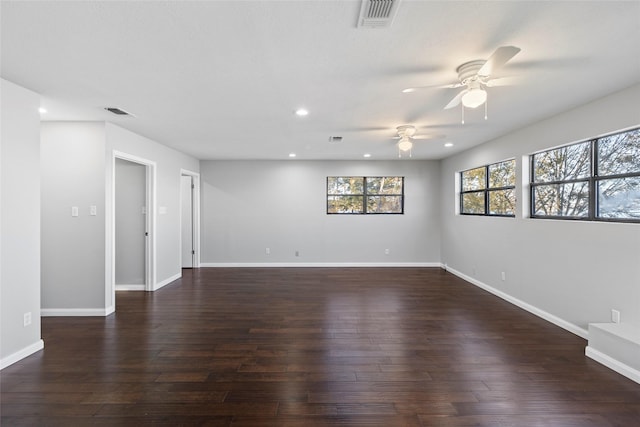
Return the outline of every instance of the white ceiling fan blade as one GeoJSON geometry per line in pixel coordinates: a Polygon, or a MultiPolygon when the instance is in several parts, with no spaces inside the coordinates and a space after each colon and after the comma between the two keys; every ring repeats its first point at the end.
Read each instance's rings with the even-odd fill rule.
{"type": "Polygon", "coordinates": [[[447,85],[437,86],[440,88],[457,88],[465,86],[465,85],[459,82],[457,83],[447,85]]]}
{"type": "Polygon", "coordinates": [[[402,90],[403,93],[411,93],[422,90],[426,89],[439,88],[455,88],[463,86],[461,83],[453,83],[455,84],[441,85],[433,85],[418,87],[413,87],[407,88],[402,90]]]}
{"type": "Polygon", "coordinates": [[[342,131],[355,132],[371,132],[388,131],[393,129],[392,127],[372,126],[368,127],[364,127],[352,128],[344,130],[342,131]]]}
{"type": "Polygon", "coordinates": [[[426,86],[422,87],[414,87],[406,88],[402,90],[402,93],[412,93],[421,90],[426,89],[431,87],[433,86],[426,86]]]}
{"type": "Polygon", "coordinates": [[[484,76],[488,76],[492,75],[495,70],[502,66],[517,54],[521,49],[517,47],[513,46],[504,46],[497,49],[479,70],[477,75],[484,76]]]}
{"type": "Polygon", "coordinates": [[[445,109],[449,109],[454,107],[460,104],[462,97],[469,91],[467,90],[463,90],[454,97],[444,108],[445,109]]]}
{"type": "Polygon", "coordinates": [[[488,80],[485,85],[488,87],[505,86],[510,86],[515,85],[518,83],[518,79],[513,77],[502,77],[504,78],[499,78],[488,80]]]}
{"type": "Polygon", "coordinates": [[[424,140],[441,139],[446,138],[446,135],[440,134],[431,134],[429,135],[416,135],[411,139],[424,140]]]}
{"type": "MultiPolygon", "coordinates": [[[[412,140],[417,139],[437,139],[446,138],[447,136],[448,135],[444,135],[440,134],[441,135],[419,135],[408,137],[412,140]]],[[[401,137],[399,136],[395,136],[390,139],[401,139],[401,137]]]]}

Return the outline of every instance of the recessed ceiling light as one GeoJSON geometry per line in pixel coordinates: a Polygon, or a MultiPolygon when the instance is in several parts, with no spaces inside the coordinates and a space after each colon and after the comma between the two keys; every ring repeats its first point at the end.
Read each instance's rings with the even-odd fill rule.
{"type": "Polygon", "coordinates": [[[306,116],[309,114],[309,111],[303,108],[301,108],[295,111],[295,113],[296,115],[301,117],[306,116]]]}
{"type": "Polygon", "coordinates": [[[41,107],[38,109],[39,113],[47,113],[47,110],[45,108],[41,107]]]}
{"type": "Polygon", "coordinates": [[[448,142],[443,145],[446,147],[452,147],[454,144],[450,142],[448,142]]]}
{"type": "Polygon", "coordinates": [[[292,158],[296,157],[296,154],[295,153],[291,153],[290,152],[289,157],[292,158]]]}
{"type": "Polygon", "coordinates": [[[368,158],[372,157],[371,156],[371,154],[369,153],[365,153],[363,156],[363,157],[368,158]]]}

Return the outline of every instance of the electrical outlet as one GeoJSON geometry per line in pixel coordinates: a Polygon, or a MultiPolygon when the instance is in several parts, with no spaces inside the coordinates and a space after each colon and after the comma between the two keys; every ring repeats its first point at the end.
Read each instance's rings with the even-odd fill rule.
{"type": "Polygon", "coordinates": [[[32,316],[31,312],[26,312],[28,313],[24,313],[23,321],[23,325],[24,327],[29,326],[32,322],[32,316]]]}
{"type": "Polygon", "coordinates": [[[95,205],[91,205],[90,208],[90,215],[92,216],[96,216],[97,214],[97,206],[95,205]]]}
{"type": "Polygon", "coordinates": [[[389,255],[390,253],[390,248],[389,250],[388,248],[384,250],[385,255],[389,255]]]}
{"type": "Polygon", "coordinates": [[[268,256],[270,253],[270,248],[268,247],[266,249],[265,247],[265,252],[268,256]]]}
{"type": "Polygon", "coordinates": [[[613,309],[611,311],[611,319],[613,323],[620,323],[620,311],[613,309]]]}
{"type": "Polygon", "coordinates": [[[501,272],[501,280],[504,281],[506,280],[506,274],[505,272],[501,272]]]}
{"type": "Polygon", "coordinates": [[[296,250],[295,252],[295,256],[298,257],[300,256],[300,252],[296,250]]]}

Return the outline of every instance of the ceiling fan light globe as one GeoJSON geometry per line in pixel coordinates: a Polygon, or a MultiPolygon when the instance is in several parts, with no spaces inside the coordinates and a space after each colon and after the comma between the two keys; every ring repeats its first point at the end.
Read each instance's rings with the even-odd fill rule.
{"type": "Polygon", "coordinates": [[[413,144],[412,143],[409,139],[404,139],[404,138],[399,141],[398,146],[399,150],[403,151],[407,151],[411,150],[413,144]]]}
{"type": "Polygon", "coordinates": [[[487,99],[487,92],[484,90],[479,88],[477,89],[472,89],[467,92],[462,98],[462,103],[465,107],[470,108],[476,108],[485,103],[487,99]]]}

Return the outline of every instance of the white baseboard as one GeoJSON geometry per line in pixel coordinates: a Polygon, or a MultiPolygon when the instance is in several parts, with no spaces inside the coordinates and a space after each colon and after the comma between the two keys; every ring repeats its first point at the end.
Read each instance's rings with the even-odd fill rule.
{"type": "MultiPolygon", "coordinates": [[[[145,284],[115,284],[115,291],[145,291],[146,289],[145,284]]],[[[153,286],[152,291],[155,291],[182,277],[181,272],[159,282],[153,286]]]]}
{"type": "Polygon", "coordinates": [[[145,285],[143,284],[116,284],[115,286],[115,290],[118,291],[144,291],[145,289],[145,285]]]}
{"type": "Polygon", "coordinates": [[[0,370],[1,370],[19,361],[44,348],[44,341],[41,339],[36,342],[8,356],[4,358],[0,359],[0,370]]]}
{"type": "Polygon", "coordinates": [[[438,262],[355,262],[296,262],[281,262],[259,263],[244,262],[242,263],[201,263],[200,267],[259,267],[263,268],[274,267],[324,267],[328,268],[341,267],[367,267],[371,268],[376,267],[440,267],[443,265],[438,262]]]}
{"type": "Polygon", "coordinates": [[[40,313],[42,317],[55,317],[60,316],[71,317],[75,316],[80,317],[105,317],[114,312],[114,307],[108,307],[103,309],[97,308],[87,308],[83,309],[73,308],[53,308],[41,309],[40,313]]]}
{"type": "Polygon", "coordinates": [[[157,290],[163,287],[176,280],[180,279],[182,276],[181,270],[180,272],[160,282],[159,282],[154,286],[153,291],[157,290]]]}
{"type": "Polygon", "coordinates": [[[503,292],[447,266],[446,270],[459,277],[485,290],[490,293],[495,295],[531,313],[560,327],[568,331],[585,339],[588,339],[588,330],[587,330],[547,312],[503,292]]]}
{"type": "Polygon", "coordinates": [[[590,358],[598,362],[620,374],[640,384],[640,371],[629,366],[597,350],[591,347],[587,346],[585,350],[585,355],[590,358]]]}

